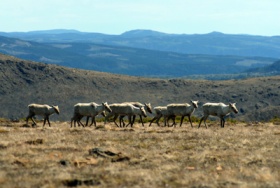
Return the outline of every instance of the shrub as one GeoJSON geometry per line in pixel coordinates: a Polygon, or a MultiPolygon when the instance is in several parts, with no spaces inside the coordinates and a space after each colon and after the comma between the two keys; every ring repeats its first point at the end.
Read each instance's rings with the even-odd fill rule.
{"type": "Polygon", "coordinates": [[[280,125],[280,117],[276,117],[272,118],[269,122],[270,122],[276,125],[280,125]]]}

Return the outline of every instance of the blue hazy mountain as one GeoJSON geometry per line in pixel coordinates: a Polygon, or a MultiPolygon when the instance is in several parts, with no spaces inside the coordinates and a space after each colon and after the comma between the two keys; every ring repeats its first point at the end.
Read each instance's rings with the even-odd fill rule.
{"type": "Polygon", "coordinates": [[[15,56],[24,59],[82,69],[91,70],[136,76],[157,77],[181,77],[193,75],[220,74],[234,74],[244,72],[253,68],[259,68],[271,65],[275,62],[280,54],[279,36],[270,37],[243,35],[229,35],[217,32],[201,35],[169,34],[148,30],[135,30],[126,32],[120,35],[108,35],[100,33],[87,33],[74,30],[48,30],[46,31],[0,33],[0,52],[6,54],[15,56]]]}
{"type": "Polygon", "coordinates": [[[206,34],[170,34],[149,30],[134,30],[125,32],[119,35],[110,35],[99,33],[80,32],[75,30],[49,30],[45,31],[21,32],[8,33],[0,32],[2,36],[18,38],[24,40],[39,42],[48,42],[46,43],[55,42],[59,43],[62,42],[87,42],[108,45],[112,45],[136,48],[140,48],[153,50],[192,54],[224,55],[252,56],[267,57],[280,58],[280,36],[259,36],[240,34],[241,35],[233,34],[226,34],[219,32],[213,32],[206,34]]]}

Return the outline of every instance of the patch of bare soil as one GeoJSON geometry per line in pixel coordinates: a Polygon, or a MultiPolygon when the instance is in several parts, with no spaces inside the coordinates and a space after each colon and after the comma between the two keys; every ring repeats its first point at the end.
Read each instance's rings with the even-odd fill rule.
{"type": "Polygon", "coordinates": [[[155,124],[148,128],[147,122],[143,128],[140,123],[131,128],[117,128],[112,122],[104,126],[99,122],[97,127],[83,127],[70,128],[70,122],[52,122],[52,127],[43,128],[39,122],[37,127],[23,126],[26,122],[10,122],[0,121],[0,182],[2,187],[118,187],[280,187],[280,161],[279,157],[280,149],[280,126],[269,123],[260,123],[256,124],[242,123],[235,124],[227,122],[225,128],[220,128],[219,122],[209,122],[209,129],[193,127],[192,129],[189,123],[185,123],[180,127],[159,127],[155,124]]]}

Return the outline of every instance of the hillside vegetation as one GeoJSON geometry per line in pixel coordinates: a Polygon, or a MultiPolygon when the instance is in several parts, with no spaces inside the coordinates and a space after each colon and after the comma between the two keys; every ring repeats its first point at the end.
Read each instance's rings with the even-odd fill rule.
{"type": "Polygon", "coordinates": [[[191,99],[200,101],[198,109],[193,116],[200,117],[202,114],[201,105],[206,102],[236,102],[240,113],[231,117],[238,120],[254,121],[267,121],[280,115],[280,77],[271,77],[240,80],[216,81],[211,81],[199,80],[199,81],[180,79],[154,79],[119,75],[61,67],[61,66],[45,64],[27,61],[4,55],[0,55],[0,80],[1,84],[0,89],[0,107],[1,105],[0,117],[17,119],[26,117],[28,112],[27,105],[31,103],[42,103],[59,105],[61,113],[59,116],[54,116],[50,119],[63,121],[71,119],[73,112],[73,105],[79,102],[95,102],[99,103],[107,101],[109,103],[130,101],[151,102],[152,106],[165,105],[176,102],[181,103],[189,102],[191,99]]]}

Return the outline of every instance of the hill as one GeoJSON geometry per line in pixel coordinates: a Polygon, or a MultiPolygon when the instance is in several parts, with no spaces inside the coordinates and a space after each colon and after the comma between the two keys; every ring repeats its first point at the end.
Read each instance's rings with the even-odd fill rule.
{"type": "Polygon", "coordinates": [[[100,33],[92,33],[80,32],[73,30],[50,30],[48,31],[20,32],[8,33],[0,32],[2,36],[18,38],[24,40],[33,41],[43,43],[63,43],[65,42],[70,43],[74,42],[83,43],[94,43],[106,45],[122,46],[136,48],[140,48],[159,51],[163,51],[190,54],[224,55],[243,56],[254,56],[265,57],[280,58],[280,36],[274,36],[270,37],[264,36],[259,36],[240,34],[226,34],[218,32],[214,32],[206,34],[170,34],[149,30],[134,30],[125,32],[119,35],[108,35],[100,33]]]}
{"type": "Polygon", "coordinates": [[[270,65],[262,67],[251,69],[250,69],[245,72],[254,73],[266,74],[275,75],[279,75],[280,73],[280,60],[277,61],[270,65]]]}
{"type": "Polygon", "coordinates": [[[201,117],[201,105],[206,102],[236,102],[240,113],[234,117],[239,120],[254,121],[267,121],[275,117],[279,117],[280,109],[280,77],[276,77],[258,78],[242,80],[212,81],[199,80],[199,81],[180,79],[156,79],[127,76],[92,71],[88,71],[28,61],[4,55],[0,55],[0,80],[1,84],[0,91],[0,105],[2,109],[0,112],[0,117],[11,118],[24,118],[27,114],[27,105],[31,103],[43,103],[59,105],[61,111],[61,115],[52,117],[53,119],[64,120],[70,120],[73,112],[73,105],[79,102],[88,102],[93,101],[99,103],[106,101],[109,103],[129,101],[151,102],[152,106],[165,105],[176,102],[180,103],[187,102],[192,99],[200,101],[200,108],[195,112],[194,116],[201,117]]]}
{"type": "MultiPolygon", "coordinates": [[[[136,76],[170,78],[181,77],[200,74],[200,75],[211,74],[234,74],[243,72],[251,68],[258,67],[262,67],[273,63],[277,59],[273,58],[235,56],[228,55],[224,56],[216,55],[190,54],[185,54],[173,52],[158,51],[145,49],[117,46],[112,46],[87,42],[49,43],[42,43],[27,41],[19,39],[0,36],[0,53],[2,53],[15,56],[23,59],[75,68],[120,74],[136,76]]],[[[38,34],[34,32],[32,36],[37,35],[38,34]]],[[[40,35],[45,32],[38,32],[40,35]]],[[[73,31],[71,35],[77,33],[73,31]]],[[[55,31],[59,32],[63,31],[55,31]]]]}

